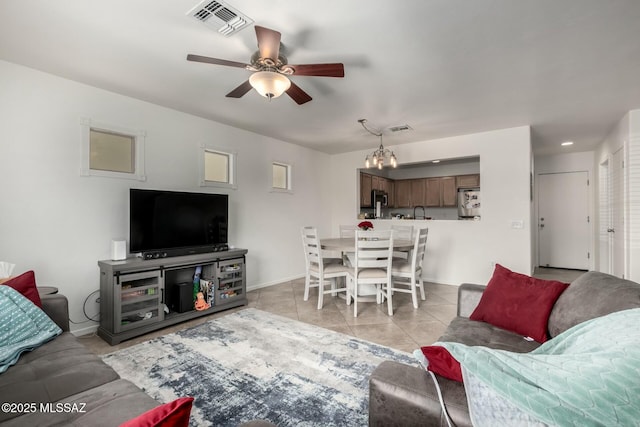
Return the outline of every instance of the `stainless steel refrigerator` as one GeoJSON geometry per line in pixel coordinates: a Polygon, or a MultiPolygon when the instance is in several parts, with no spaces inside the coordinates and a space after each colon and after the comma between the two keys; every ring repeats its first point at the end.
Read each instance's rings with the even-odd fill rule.
{"type": "Polygon", "coordinates": [[[480,188],[464,188],[458,189],[458,214],[459,218],[469,219],[472,218],[480,217],[480,208],[481,204],[480,193],[480,188]]]}

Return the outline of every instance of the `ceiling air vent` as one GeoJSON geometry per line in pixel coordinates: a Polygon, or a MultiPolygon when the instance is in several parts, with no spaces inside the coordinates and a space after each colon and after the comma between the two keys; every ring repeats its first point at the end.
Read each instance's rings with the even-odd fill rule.
{"type": "Polygon", "coordinates": [[[212,28],[221,34],[227,37],[248,26],[254,22],[253,20],[227,4],[221,1],[204,0],[193,8],[187,14],[212,28]]]}
{"type": "Polygon", "coordinates": [[[405,124],[403,125],[401,125],[390,127],[389,126],[389,130],[392,132],[398,132],[412,130],[412,129],[409,125],[405,124]]]}

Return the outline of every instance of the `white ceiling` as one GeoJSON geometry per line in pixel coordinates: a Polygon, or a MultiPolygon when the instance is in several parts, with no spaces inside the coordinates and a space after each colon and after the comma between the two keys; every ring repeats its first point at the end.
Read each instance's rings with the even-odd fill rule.
{"type": "Polygon", "coordinates": [[[365,117],[371,127],[384,131],[385,146],[530,124],[536,154],[558,153],[563,140],[575,141],[572,151],[592,150],[628,110],[640,108],[640,0],[418,0],[392,1],[364,0],[274,0],[270,1],[228,0],[228,4],[253,19],[256,24],[280,31],[290,64],[341,62],[345,64],[345,79],[295,76],[291,79],[314,98],[300,107],[285,95],[270,102],[253,91],[238,100],[224,96],[250,76],[248,70],[185,61],[189,53],[248,63],[257,46],[253,25],[227,38],[186,14],[198,0],[0,0],[0,59],[52,73],[63,77],[329,153],[375,148],[379,142],[356,122],[365,117]],[[388,126],[409,124],[414,130],[390,134],[388,126]]]}

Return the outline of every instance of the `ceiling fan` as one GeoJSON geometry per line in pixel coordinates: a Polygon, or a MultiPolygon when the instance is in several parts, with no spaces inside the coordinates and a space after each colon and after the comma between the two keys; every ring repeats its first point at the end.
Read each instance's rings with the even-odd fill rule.
{"type": "Polygon", "coordinates": [[[300,105],[312,100],[311,96],[290,80],[287,76],[311,76],[334,77],[344,77],[344,67],[342,63],[311,64],[293,65],[288,64],[286,56],[280,52],[281,33],[267,28],[255,25],[255,28],[259,50],[252,55],[250,64],[191,54],[187,55],[187,60],[198,62],[242,68],[249,70],[254,72],[249,79],[228,93],[225,97],[240,98],[254,87],[263,96],[269,99],[275,98],[286,92],[296,103],[300,105]]]}

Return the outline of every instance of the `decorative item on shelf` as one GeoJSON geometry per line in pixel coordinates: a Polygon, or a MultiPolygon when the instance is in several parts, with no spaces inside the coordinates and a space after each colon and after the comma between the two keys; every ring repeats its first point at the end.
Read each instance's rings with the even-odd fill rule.
{"type": "Polygon", "coordinates": [[[200,291],[200,277],[202,273],[202,266],[196,266],[193,278],[193,300],[196,301],[197,299],[197,295],[200,291]]]}
{"type": "Polygon", "coordinates": [[[204,294],[202,292],[198,292],[194,306],[195,310],[200,311],[206,310],[206,309],[210,308],[211,305],[206,302],[204,298],[204,294]]]}
{"type": "Polygon", "coordinates": [[[366,131],[380,138],[380,145],[371,155],[371,160],[369,155],[366,156],[365,161],[365,167],[368,168],[371,166],[377,167],[378,169],[382,169],[385,162],[385,158],[389,157],[389,161],[392,167],[397,167],[397,159],[395,155],[391,150],[384,148],[382,141],[382,131],[376,132],[369,129],[365,124],[367,120],[365,119],[359,119],[358,121],[366,131]]]}
{"type": "Polygon", "coordinates": [[[203,294],[205,302],[211,306],[213,306],[214,300],[214,290],[212,289],[213,285],[213,279],[204,279],[200,278],[200,292],[203,294]]]}
{"type": "Polygon", "coordinates": [[[361,230],[367,230],[372,229],[374,228],[373,224],[369,221],[363,221],[359,223],[358,226],[361,230]]]}

